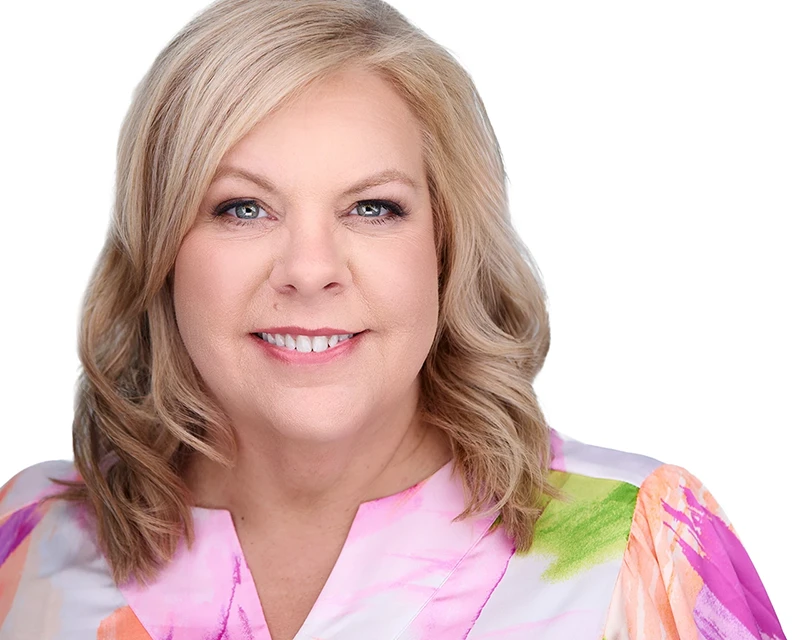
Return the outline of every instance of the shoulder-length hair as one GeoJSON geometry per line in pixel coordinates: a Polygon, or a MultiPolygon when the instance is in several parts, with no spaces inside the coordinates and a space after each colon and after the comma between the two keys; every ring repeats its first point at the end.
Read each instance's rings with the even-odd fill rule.
{"type": "Polygon", "coordinates": [[[115,206],[108,236],[86,294],[79,341],[81,368],[73,430],[75,464],[81,478],[59,497],[87,502],[96,516],[99,540],[117,581],[150,579],[171,559],[182,537],[193,541],[191,496],[181,476],[188,454],[199,453],[228,466],[236,459],[232,426],[207,393],[181,341],[173,312],[171,276],[177,253],[223,155],[265,117],[315,82],[349,65],[369,70],[389,81],[414,112],[423,132],[424,155],[439,258],[440,317],[436,338],[421,371],[421,409],[427,422],[443,430],[451,443],[455,467],[467,490],[468,507],[460,518],[495,512],[520,553],[530,549],[540,498],[554,494],[548,480],[550,434],[531,386],[550,345],[544,292],[534,264],[510,223],[501,153],[487,114],[470,76],[449,53],[382,0],[218,0],[192,20],[163,50],[136,90],[119,138],[115,206]]]}

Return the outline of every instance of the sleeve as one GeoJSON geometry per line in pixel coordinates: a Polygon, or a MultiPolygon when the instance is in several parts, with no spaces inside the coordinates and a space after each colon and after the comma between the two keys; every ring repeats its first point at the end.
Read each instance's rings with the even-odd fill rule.
{"type": "Polygon", "coordinates": [[[613,594],[604,636],[605,640],[698,640],[705,637],[723,640],[785,640],[785,636],[763,585],[748,555],[723,511],[704,485],[687,471],[676,466],[662,465],[643,482],[640,489],[620,574],[613,594]]]}

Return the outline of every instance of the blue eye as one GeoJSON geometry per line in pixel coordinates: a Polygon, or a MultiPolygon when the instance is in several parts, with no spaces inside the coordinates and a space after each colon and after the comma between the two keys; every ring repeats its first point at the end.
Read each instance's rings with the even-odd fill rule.
{"type": "MultiPolygon", "coordinates": [[[[366,223],[383,224],[395,219],[401,218],[407,215],[403,207],[396,202],[385,200],[366,200],[358,202],[350,212],[355,217],[364,218],[366,223]]],[[[267,212],[253,199],[223,202],[213,212],[215,217],[223,217],[231,222],[242,223],[268,217],[267,212]]]]}
{"type": "Polygon", "coordinates": [[[249,220],[259,218],[266,214],[262,208],[253,201],[235,203],[223,212],[233,211],[233,216],[241,220],[249,220]]]}
{"type": "Polygon", "coordinates": [[[221,204],[214,210],[213,215],[217,217],[221,217],[232,218],[234,222],[253,220],[263,218],[267,215],[264,209],[253,200],[238,200],[225,202],[221,204]]]}
{"type": "Polygon", "coordinates": [[[370,222],[383,223],[390,219],[403,217],[407,214],[400,205],[391,201],[379,200],[368,200],[358,202],[352,211],[355,211],[357,216],[364,218],[371,219],[370,222]]]}

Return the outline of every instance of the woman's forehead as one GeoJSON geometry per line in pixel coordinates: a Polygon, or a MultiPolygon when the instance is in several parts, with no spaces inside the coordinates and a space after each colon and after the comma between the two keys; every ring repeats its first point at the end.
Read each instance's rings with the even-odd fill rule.
{"type": "Polygon", "coordinates": [[[367,71],[354,70],[318,82],[264,118],[225,154],[213,179],[264,177],[262,186],[273,191],[282,184],[329,181],[352,188],[358,183],[398,181],[412,188],[421,188],[424,183],[424,166],[421,128],[410,108],[390,84],[378,75],[367,71]]]}

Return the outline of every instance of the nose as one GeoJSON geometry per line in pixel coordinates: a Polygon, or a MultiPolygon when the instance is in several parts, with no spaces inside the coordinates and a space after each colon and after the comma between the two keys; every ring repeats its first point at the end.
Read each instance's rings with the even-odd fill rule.
{"type": "Polygon", "coordinates": [[[323,223],[311,216],[299,216],[294,222],[283,227],[279,232],[280,236],[269,280],[272,287],[280,293],[293,293],[297,295],[310,297],[323,292],[335,293],[344,288],[350,280],[350,272],[345,250],[334,225],[323,223]]]}

